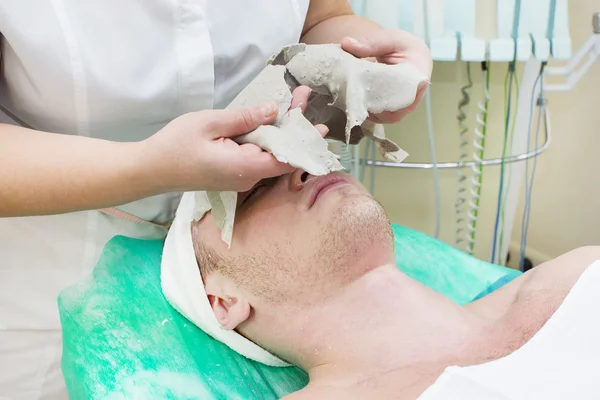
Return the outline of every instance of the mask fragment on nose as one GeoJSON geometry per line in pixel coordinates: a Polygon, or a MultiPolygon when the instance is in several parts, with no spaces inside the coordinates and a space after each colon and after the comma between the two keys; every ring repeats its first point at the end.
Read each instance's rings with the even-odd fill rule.
{"type": "MultiPolygon", "coordinates": [[[[343,169],[336,155],[329,151],[327,142],[313,125],[324,124],[329,128],[328,138],[351,144],[358,144],[365,135],[373,139],[386,159],[399,163],[409,155],[393,142],[386,138],[382,126],[366,119],[370,113],[375,114],[402,109],[414,103],[419,85],[428,82],[428,78],[412,64],[384,65],[356,58],[335,44],[321,45],[296,44],[284,47],[270,59],[262,72],[229,104],[228,109],[254,106],[271,100],[278,104],[278,115],[273,125],[259,127],[254,131],[234,139],[238,143],[252,143],[271,153],[280,161],[301,169],[315,176],[319,176],[343,169]],[[299,109],[289,110],[292,99],[292,90],[299,85],[307,85],[313,90],[305,114],[299,109]]],[[[237,199],[237,192],[208,192],[206,196],[199,196],[202,200],[196,207],[206,211],[207,206],[213,209],[213,216],[221,232],[221,239],[231,246],[237,199]]]]}

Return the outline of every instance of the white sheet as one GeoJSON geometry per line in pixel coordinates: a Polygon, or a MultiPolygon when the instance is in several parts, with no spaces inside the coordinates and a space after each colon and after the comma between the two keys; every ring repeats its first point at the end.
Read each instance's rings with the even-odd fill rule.
{"type": "Polygon", "coordinates": [[[419,400],[563,400],[600,400],[600,259],[586,269],[556,312],[535,336],[519,349],[506,357],[480,365],[460,368],[455,366],[447,368],[434,384],[421,396],[419,400]]]}

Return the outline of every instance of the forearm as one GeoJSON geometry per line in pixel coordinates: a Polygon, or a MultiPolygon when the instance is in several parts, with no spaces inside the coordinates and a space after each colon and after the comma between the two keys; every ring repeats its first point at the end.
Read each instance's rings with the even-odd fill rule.
{"type": "Polygon", "coordinates": [[[311,44],[336,43],[340,43],[344,37],[362,37],[367,36],[371,32],[382,29],[379,25],[372,21],[362,17],[352,14],[347,14],[330,17],[319,22],[312,26],[308,26],[301,39],[302,43],[311,44]]]}
{"type": "Polygon", "coordinates": [[[153,182],[152,165],[145,161],[144,143],[119,143],[89,138],[41,132],[9,125],[0,124],[0,217],[53,214],[58,214],[83,210],[110,207],[130,202],[159,193],[163,188],[153,182]]]}

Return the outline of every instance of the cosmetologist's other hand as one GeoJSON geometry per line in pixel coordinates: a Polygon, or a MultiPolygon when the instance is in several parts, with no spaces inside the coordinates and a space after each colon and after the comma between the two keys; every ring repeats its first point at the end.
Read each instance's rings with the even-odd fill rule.
{"type": "MultiPolygon", "coordinates": [[[[432,70],[432,61],[429,49],[421,39],[404,31],[393,29],[382,29],[370,32],[367,36],[353,38],[347,37],[343,39],[341,43],[344,50],[360,58],[375,58],[378,62],[388,64],[397,64],[405,62],[412,63],[430,78],[432,70]]],[[[370,115],[370,119],[378,123],[396,123],[416,108],[427,90],[427,84],[421,84],[418,89],[415,101],[409,106],[401,110],[374,115],[370,115]]]]}

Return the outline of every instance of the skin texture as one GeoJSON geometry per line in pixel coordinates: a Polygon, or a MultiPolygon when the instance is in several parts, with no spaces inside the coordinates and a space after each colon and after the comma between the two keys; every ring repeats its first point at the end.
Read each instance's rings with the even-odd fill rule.
{"type": "MultiPolygon", "coordinates": [[[[346,269],[351,259],[360,264],[355,258],[356,254],[347,252],[343,245],[348,240],[377,248],[393,249],[392,239],[387,218],[382,208],[359,183],[347,174],[335,173],[320,177],[314,177],[301,170],[297,170],[292,173],[278,178],[263,180],[251,190],[239,195],[236,217],[236,225],[231,248],[227,249],[226,244],[214,239],[218,237],[218,229],[213,219],[205,217],[195,225],[196,243],[201,243],[210,258],[223,258],[221,265],[226,268],[221,273],[239,280],[241,286],[262,295],[263,300],[276,301],[283,293],[273,292],[273,287],[281,287],[287,294],[291,293],[287,283],[302,271],[306,271],[312,282],[323,286],[322,294],[326,293],[332,288],[327,285],[339,285],[361,273],[363,267],[358,266],[355,272],[346,269]],[[326,192],[311,206],[312,197],[317,185],[331,180],[341,181],[326,192]],[[332,280],[325,283],[320,280],[330,271],[333,277],[337,271],[344,271],[339,281],[332,280]],[[325,270],[317,261],[325,254],[333,254],[332,261],[325,270]],[[264,263],[264,257],[277,264],[277,269],[273,269],[271,263],[264,263]],[[263,234],[273,239],[267,244],[264,240],[263,234]],[[256,229],[268,229],[257,236],[256,229]],[[315,232],[314,236],[306,237],[305,232],[315,232]],[[281,279],[280,284],[273,285],[273,280],[281,279]],[[276,222],[285,220],[285,225],[276,222]],[[381,230],[382,225],[389,228],[381,230]]],[[[294,298],[300,298],[305,289],[303,284],[294,289],[294,298]]],[[[364,265],[370,263],[365,255],[364,265]]]]}
{"type": "Polygon", "coordinates": [[[359,184],[343,174],[337,174],[336,178],[346,179],[348,183],[330,188],[308,209],[311,190],[326,177],[314,178],[299,171],[264,183],[254,194],[246,193],[240,196],[239,216],[240,226],[233,238],[235,246],[229,251],[222,244],[212,218],[205,218],[194,226],[193,232],[197,256],[209,299],[216,317],[223,327],[237,331],[278,356],[306,370],[311,378],[307,388],[288,397],[292,399],[389,399],[416,399],[450,365],[469,366],[503,357],[521,347],[540,329],[560,305],[585,268],[600,257],[600,247],[581,248],[535,268],[492,294],[467,306],[462,307],[403,274],[393,265],[394,259],[392,238],[384,211],[359,184]]]}

